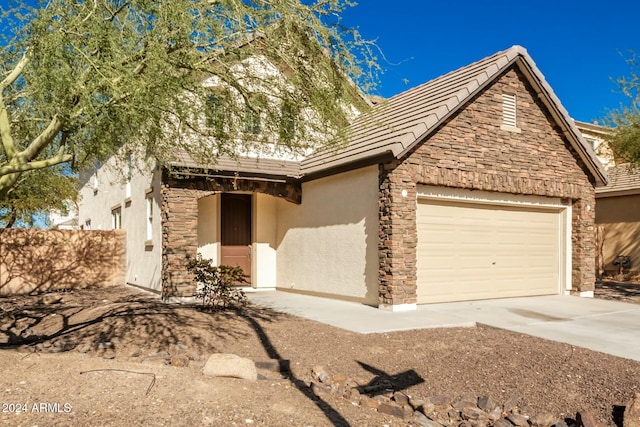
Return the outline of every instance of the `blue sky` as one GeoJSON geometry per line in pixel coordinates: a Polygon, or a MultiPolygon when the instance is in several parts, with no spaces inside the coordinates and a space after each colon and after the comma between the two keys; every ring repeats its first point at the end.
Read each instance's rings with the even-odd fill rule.
{"type": "Polygon", "coordinates": [[[633,49],[640,54],[640,0],[583,1],[565,0],[510,1],[502,0],[483,1],[359,0],[359,4],[345,12],[343,23],[357,28],[366,39],[376,39],[388,62],[379,60],[385,71],[380,80],[379,94],[388,97],[516,44],[525,47],[573,119],[590,122],[601,119],[611,110],[626,102],[613,80],[630,73],[630,69],[625,60],[633,49]]]}

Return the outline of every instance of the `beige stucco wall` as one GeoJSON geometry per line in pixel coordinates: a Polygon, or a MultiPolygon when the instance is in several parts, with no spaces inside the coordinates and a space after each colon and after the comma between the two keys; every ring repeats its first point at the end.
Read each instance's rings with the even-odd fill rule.
{"type": "Polygon", "coordinates": [[[596,198],[596,224],[603,228],[600,251],[603,257],[602,263],[606,272],[619,272],[619,267],[611,263],[618,255],[625,255],[631,257],[631,271],[640,271],[640,195],[596,198]]]}
{"type": "Polygon", "coordinates": [[[378,166],[372,166],[304,183],[302,189],[302,204],[295,205],[278,199],[277,214],[278,223],[277,234],[277,286],[282,289],[322,294],[331,294],[376,305],[378,301],[378,166]]]}
{"type": "Polygon", "coordinates": [[[220,195],[218,194],[204,197],[198,200],[198,251],[203,258],[212,260],[216,266],[219,262],[219,251],[220,247],[219,230],[219,217],[220,195]]]}
{"type": "Polygon", "coordinates": [[[161,281],[162,251],[160,205],[161,201],[160,184],[160,170],[140,163],[132,168],[130,181],[126,179],[126,165],[111,158],[95,172],[82,174],[78,214],[80,226],[86,229],[89,220],[91,230],[112,230],[111,212],[114,207],[120,206],[122,214],[122,229],[127,230],[127,257],[126,282],[138,286],[161,292],[161,281]],[[152,239],[147,242],[147,211],[146,200],[148,194],[153,200],[152,227],[152,239]]]}
{"type": "Polygon", "coordinates": [[[276,287],[276,272],[277,216],[277,205],[278,199],[272,196],[256,193],[253,200],[253,221],[252,266],[252,283],[255,288],[272,288],[276,287]]]}
{"type": "Polygon", "coordinates": [[[39,293],[65,289],[77,289],[98,286],[120,284],[124,282],[125,274],[126,234],[123,230],[112,231],[10,229],[0,229],[0,295],[39,293]]]}

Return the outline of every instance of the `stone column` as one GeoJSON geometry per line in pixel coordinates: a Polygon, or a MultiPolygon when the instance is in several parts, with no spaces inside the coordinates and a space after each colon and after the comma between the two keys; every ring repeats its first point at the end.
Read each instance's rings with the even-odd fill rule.
{"type": "Polygon", "coordinates": [[[192,297],[196,287],[192,276],[186,269],[187,257],[196,257],[198,242],[197,230],[198,216],[197,190],[172,187],[165,183],[162,187],[162,273],[163,280],[162,293],[163,299],[192,297]]]}
{"type": "Polygon", "coordinates": [[[595,196],[593,191],[582,193],[582,198],[573,203],[572,214],[572,286],[571,293],[583,296],[592,297],[595,289],[595,257],[596,247],[595,240],[596,236],[595,231],[595,196]]]}
{"type": "Polygon", "coordinates": [[[379,176],[379,308],[395,311],[403,311],[416,309],[417,296],[416,291],[416,248],[417,244],[416,213],[416,185],[409,173],[408,168],[396,162],[380,165],[379,176]]]}

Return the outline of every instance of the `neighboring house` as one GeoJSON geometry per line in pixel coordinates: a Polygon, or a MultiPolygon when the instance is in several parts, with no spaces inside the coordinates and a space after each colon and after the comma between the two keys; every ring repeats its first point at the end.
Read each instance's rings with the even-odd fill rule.
{"type": "Polygon", "coordinates": [[[607,137],[611,132],[611,128],[601,126],[596,123],[592,124],[575,121],[576,125],[599,159],[606,169],[609,180],[608,185],[596,188],[597,259],[597,270],[599,274],[617,274],[622,270],[626,272],[640,272],[640,171],[616,159],[607,141],[607,137]]]}
{"type": "Polygon", "coordinates": [[[612,129],[600,125],[596,122],[590,123],[574,121],[576,126],[581,133],[584,139],[595,153],[597,157],[606,169],[615,166],[615,161],[613,153],[606,140],[612,129]]]}
{"type": "Polygon", "coordinates": [[[640,272],[640,169],[631,167],[628,163],[608,167],[609,184],[605,187],[598,188],[596,194],[596,222],[599,234],[598,249],[599,261],[598,269],[600,273],[611,274],[616,274],[621,271],[628,272],[640,272]]]}
{"type": "Polygon", "coordinates": [[[91,228],[127,228],[128,283],[160,291],[166,300],[190,298],[196,288],[184,264],[198,252],[216,263],[242,265],[255,289],[276,289],[352,300],[395,311],[412,310],[420,303],[565,293],[592,296],[595,282],[594,243],[595,186],[606,183],[604,169],[524,48],[515,46],[381,102],[352,122],[346,147],[314,153],[299,161],[262,158],[220,159],[214,172],[202,167],[185,155],[164,169],[133,176],[128,197],[125,183],[114,185],[105,166],[85,180],[80,208],[80,224],[90,222],[91,228]]]}
{"type": "Polygon", "coordinates": [[[68,230],[75,230],[79,229],[78,220],[78,209],[76,203],[72,202],[65,202],[66,212],[59,210],[51,210],[48,214],[48,224],[51,229],[68,230]]]}

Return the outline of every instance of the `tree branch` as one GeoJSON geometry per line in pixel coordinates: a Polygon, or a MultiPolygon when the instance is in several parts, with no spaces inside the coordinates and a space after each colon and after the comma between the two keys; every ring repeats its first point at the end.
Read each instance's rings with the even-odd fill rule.
{"type": "Polygon", "coordinates": [[[15,157],[17,151],[11,133],[11,128],[9,120],[8,115],[7,109],[2,95],[2,90],[0,90],[0,137],[5,154],[8,159],[11,159],[15,157]]]}
{"type": "Polygon", "coordinates": [[[0,167],[0,177],[7,175],[25,172],[28,171],[46,168],[71,161],[73,157],[71,154],[65,154],[64,147],[61,147],[58,153],[53,157],[47,159],[28,162],[21,162],[15,161],[11,162],[5,166],[0,167]]]}
{"type": "Polygon", "coordinates": [[[40,152],[50,143],[54,140],[58,133],[62,130],[63,124],[56,115],[53,118],[45,130],[29,144],[27,148],[18,154],[24,162],[30,162],[37,157],[40,152]]]}
{"type": "Polygon", "coordinates": [[[27,51],[9,74],[0,83],[0,89],[4,89],[14,83],[21,74],[28,62],[29,61],[28,56],[28,51],[27,51]]]}

